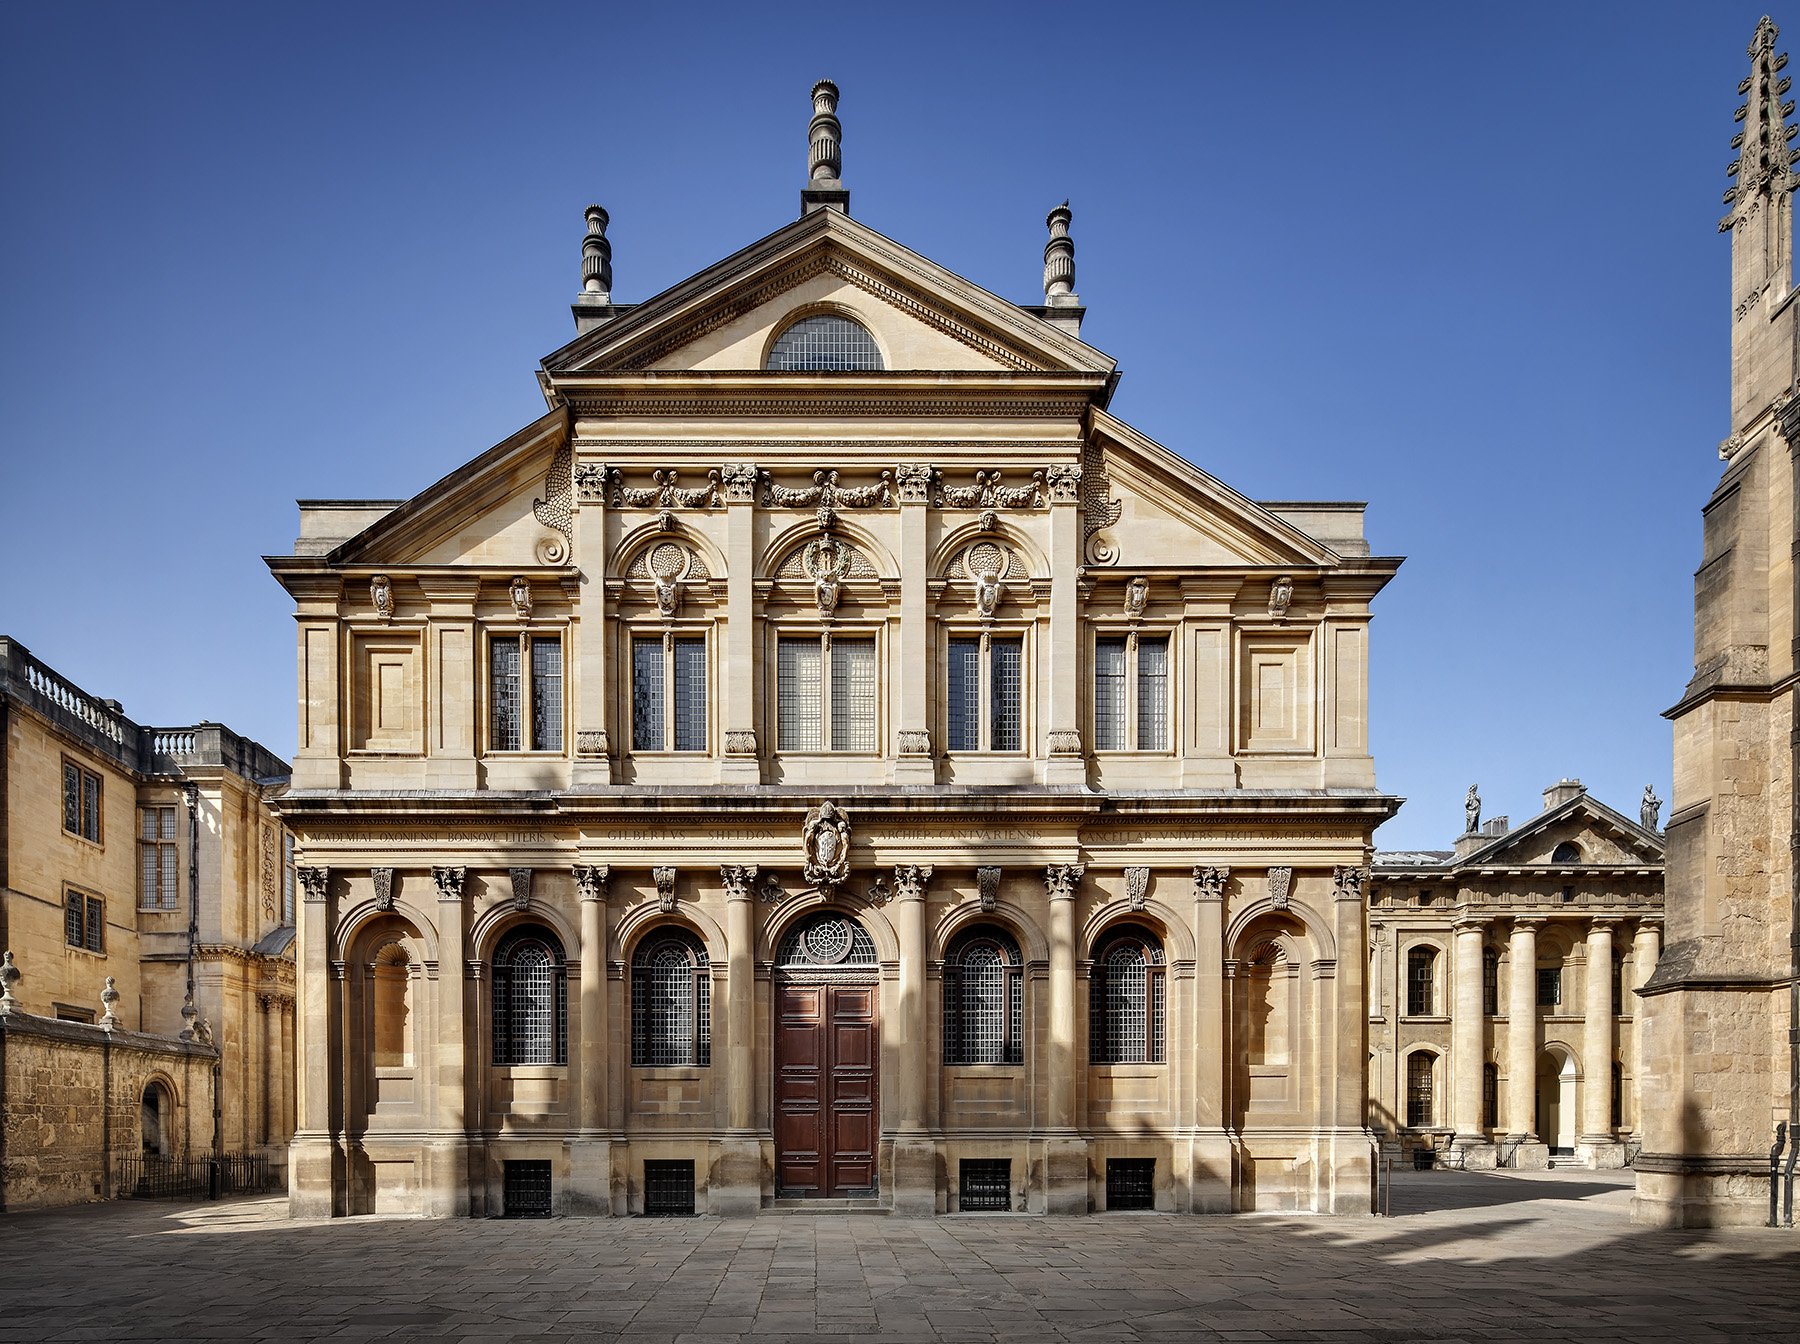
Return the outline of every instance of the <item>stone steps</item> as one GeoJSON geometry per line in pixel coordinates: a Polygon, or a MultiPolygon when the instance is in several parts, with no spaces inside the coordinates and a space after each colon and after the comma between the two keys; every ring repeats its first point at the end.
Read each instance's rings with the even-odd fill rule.
{"type": "Polygon", "coordinates": [[[791,1215],[826,1214],[876,1214],[885,1215],[888,1211],[878,1198],[812,1198],[778,1197],[764,1211],[769,1213],[791,1215]]]}

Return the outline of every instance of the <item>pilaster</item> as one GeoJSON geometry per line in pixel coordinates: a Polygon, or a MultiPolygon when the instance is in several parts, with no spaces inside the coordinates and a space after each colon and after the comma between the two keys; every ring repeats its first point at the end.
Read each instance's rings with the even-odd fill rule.
{"type": "Polygon", "coordinates": [[[1087,1145],[1076,1129],[1076,1070],[1083,1066],[1077,1055],[1074,915],[1075,893],[1085,871],[1081,864],[1048,866],[1045,873],[1050,929],[1048,1073],[1047,1121],[1043,1165],[1046,1213],[1085,1213],[1088,1209],[1088,1172],[1087,1145]]]}
{"type": "Polygon", "coordinates": [[[930,640],[927,505],[933,468],[926,464],[904,463],[897,468],[900,538],[901,617],[899,635],[899,692],[897,753],[892,776],[895,784],[932,784],[936,778],[931,739],[929,689],[936,681],[930,640]]]}
{"type": "Polygon", "coordinates": [[[289,1208],[293,1218],[321,1218],[346,1213],[346,1162],[333,1102],[337,1079],[343,1078],[342,1013],[333,972],[332,928],[336,911],[330,896],[330,869],[305,865],[296,870],[302,898],[297,913],[297,993],[305,1011],[297,1015],[297,1122],[289,1159],[289,1208]]]}
{"type": "Polygon", "coordinates": [[[727,982],[727,1101],[728,1137],[721,1143],[719,1159],[709,1181],[709,1210],[718,1215],[749,1215],[760,1210],[762,1195],[762,1145],[755,1124],[754,1104],[757,1062],[755,1044],[755,905],[753,886],[759,869],[754,865],[724,865],[720,871],[726,896],[727,982]]]}
{"type": "Polygon", "coordinates": [[[1082,539],[1079,506],[1081,468],[1073,464],[1052,465],[1048,470],[1051,587],[1047,674],[1038,683],[1048,688],[1048,708],[1043,781],[1048,785],[1086,785],[1086,763],[1080,729],[1078,588],[1082,559],[1082,539]]]}
{"type": "Polygon", "coordinates": [[[609,730],[611,694],[608,644],[612,634],[607,621],[605,571],[607,552],[605,497],[606,465],[579,457],[574,468],[575,508],[573,520],[575,561],[582,572],[572,631],[574,672],[573,687],[574,752],[570,780],[574,787],[611,785],[613,745],[609,730]]]}
{"type": "Polygon", "coordinates": [[[576,864],[572,870],[579,898],[581,929],[579,993],[579,1034],[577,1114],[579,1137],[571,1143],[569,1180],[564,1205],[569,1213],[603,1215],[612,1213],[610,1188],[611,1146],[606,1128],[609,1025],[607,1009],[608,918],[607,901],[610,872],[606,864],[576,864]]]}
{"type": "Polygon", "coordinates": [[[756,707],[761,680],[756,645],[755,596],[755,490],[759,469],[752,463],[728,463],[721,471],[726,509],[727,604],[724,627],[725,657],[719,665],[723,680],[724,752],[720,767],[720,780],[729,783],[761,783],[761,772],[756,707]]]}
{"type": "Polygon", "coordinates": [[[416,581],[427,602],[426,631],[428,670],[426,787],[468,789],[478,784],[476,694],[480,654],[474,608],[480,581],[471,575],[420,575],[416,581]]]}

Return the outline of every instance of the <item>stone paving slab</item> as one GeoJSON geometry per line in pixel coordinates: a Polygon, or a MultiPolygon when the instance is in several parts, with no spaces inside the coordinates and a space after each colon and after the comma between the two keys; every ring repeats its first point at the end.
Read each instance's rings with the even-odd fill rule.
{"type": "Polygon", "coordinates": [[[1800,1340],[1800,1230],[1644,1232],[1628,1224],[1628,1173],[1396,1173],[1391,1218],[1353,1220],[1273,1215],[1209,1218],[1132,1214],[1068,1218],[974,1215],[931,1220],[766,1214],[752,1219],[436,1221],[384,1218],[295,1223],[280,1198],[185,1206],[132,1202],[0,1217],[0,1341],[212,1340],[489,1342],[627,1338],[647,1344],[980,1344],[1069,1342],[1302,1341],[1317,1344],[1568,1339],[1650,1341],[1800,1340]]]}

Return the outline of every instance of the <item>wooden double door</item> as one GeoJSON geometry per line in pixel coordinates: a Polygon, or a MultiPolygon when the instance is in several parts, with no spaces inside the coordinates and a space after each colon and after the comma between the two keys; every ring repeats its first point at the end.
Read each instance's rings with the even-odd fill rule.
{"type": "Polygon", "coordinates": [[[876,1017],[878,984],[776,982],[776,1038],[775,1133],[778,1194],[790,1197],[844,1197],[872,1195],[877,1188],[878,1086],[879,1041],[876,1017]]]}

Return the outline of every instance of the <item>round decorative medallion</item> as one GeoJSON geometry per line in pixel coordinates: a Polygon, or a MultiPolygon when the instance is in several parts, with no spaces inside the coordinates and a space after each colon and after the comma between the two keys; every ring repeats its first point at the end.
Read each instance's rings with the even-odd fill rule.
{"type": "Polygon", "coordinates": [[[805,947],[810,956],[820,964],[839,964],[848,956],[853,946],[853,935],[847,922],[841,919],[829,919],[821,922],[808,929],[804,935],[805,947]]]}
{"type": "Polygon", "coordinates": [[[968,549],[967,568],[971,575],[992,574],[997,575],[1003,573],[1006,568],[1006,556],[999,546],[991,542],[980,542],[968,549]]]}
{"type": "Polygon", "coordinates": [[[569,553],[568,543],[561,536],[544,535],[536,543],[534,553],[538,562],[547,565],[561,565],[567,561],[569,553]]]}
{"type": "Polygon", "coordinates": [[[670,542],[664,542],[657,545],[652,549],[648,558],[648,568],[655,577],[666,579],[673,578],[682,574],[687,567],[688,553],[680,546],[670,542]]]}

